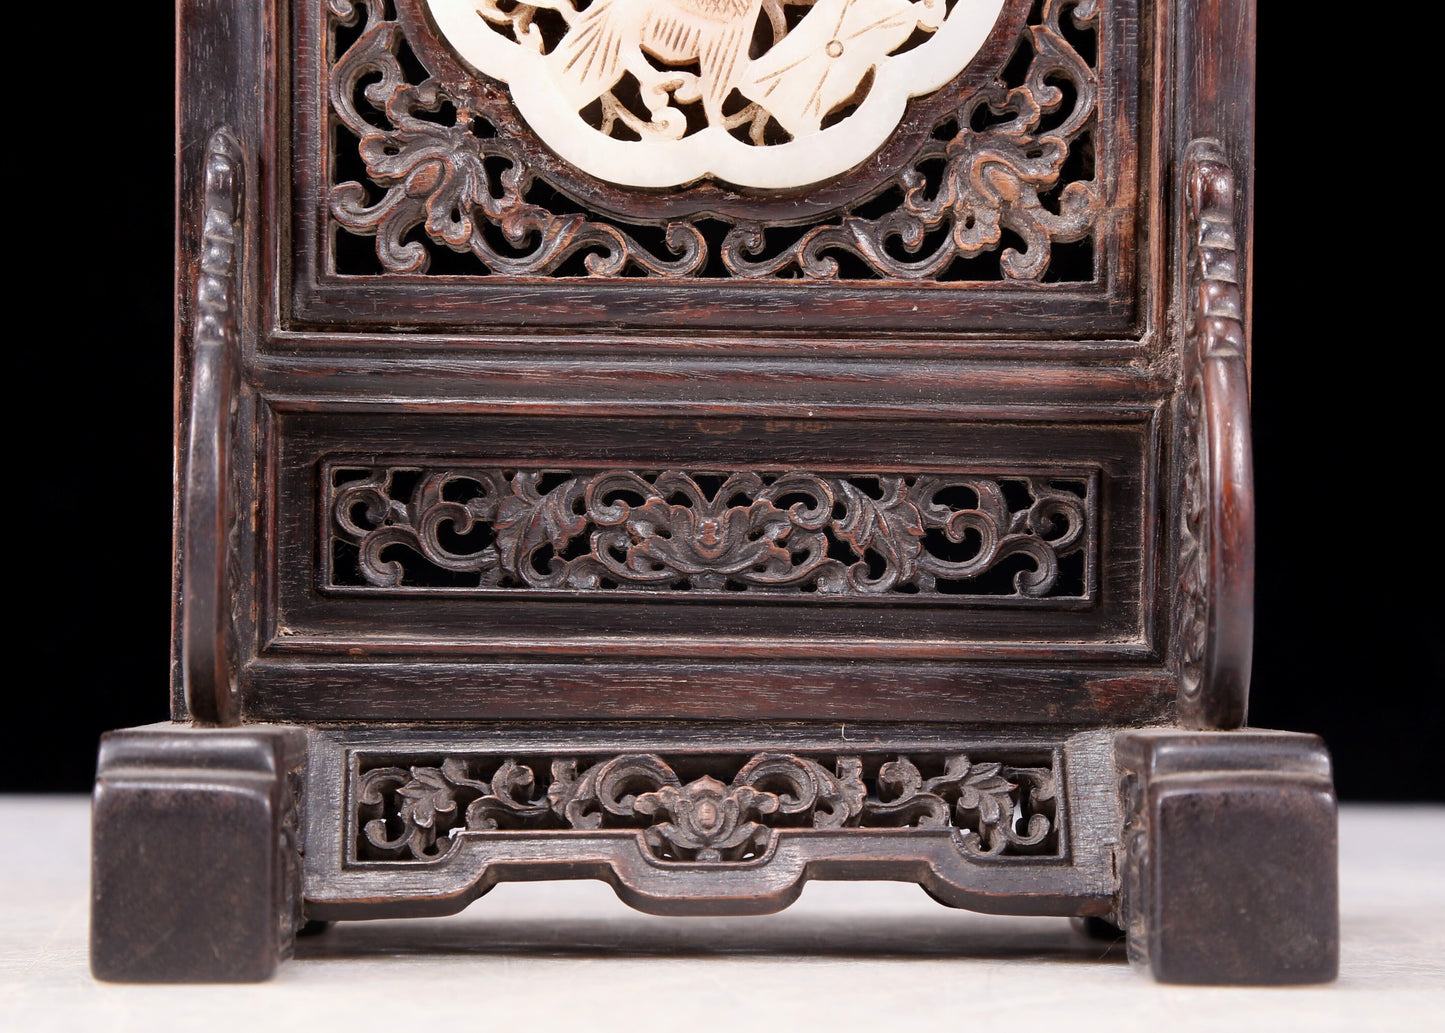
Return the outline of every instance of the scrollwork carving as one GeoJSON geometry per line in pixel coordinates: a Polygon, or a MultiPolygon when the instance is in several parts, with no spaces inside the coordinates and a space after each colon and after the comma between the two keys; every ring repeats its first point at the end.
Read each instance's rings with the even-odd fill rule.
{"type": "Polygon", "coordinates": [[[926,779],[906,756],[884,764],[878,775],[879,796],[865,806],[865,814],[875,824],[897,823],[922,827],[945,827],[951,825],[966,829],[965,837],[985,853],[998,854],[1012,848],[1024,850],[1040,845],[1051,832],[1050,823],[1039,808],[1052,799],[1056,790],[1053,779],[1039,770],[1015,771],[1014,782],[1003,776],[1001,762],[974,763],[962,754],[946,758],[944,774],[926,779]],[[1016,825],[1014,810],[1021,784],[1027,786],[1028,803],[1033,812],[1022,832],[1016,825]]]}
{"type": "Polygon", "coordinates": [[[811,592],[825,598],[881,596],[886,593],[948,597],[986,594],[1023,600],[1088,596],[1087,568],[1096,502],[1089,474],[1004,478],[935,474],[824,475],[805,471],[705,473],[611,470],[587,473],[455,468],[354,467],[327,466],[325,511],[330,513],[334,547],[346,550],[346,565],[333,558],[329,583],[336,587],[385,588],[463,587],[483,590],[644,591],[747,593],[811,592]]]}
{"type": "Polygon", "coordinates": [[[1186,230],[1189,241],[1183,367],[1185,386],[1180,403],[1179,460],[1183,471],[1178,523],[1180,543],[1175,618],[1181,712],[1187,724],[1206,727],[1235,727],[1245,722],[1253,624],[1253,499],[1243,294],[1239,284],[1234,175],[1218,143],[1201,139],[1190,146],[1185,173],[1186,230]]]}
{"type": "Polygon", "coordinates": [[[964,852],[981,857],[1047,854],[1058,850],[1056,782],[1052,767],[975,761],[962,753],[884,758],[842,755],[810,757],[786,753],[760,753],[743,759],[676,757],[637,752],[590,763],[577,757],[551,757],[546,788],[538,787],[534,773],[547,759],[523,763],[516,758],[450,756],[429,764],[364,766],[354,790],[358,827],[357,857],[364,860],[435,860],[463,833],[530,829],[589,830],[636,829],[646,849],[660,861],[734,863],[763,857],[779,830],[874,828],[955,829],[964,852]],[[941,772],[925,779],[919,763],[941,772]]]}
{"type": "Polygon", "coordinates": [[[353,5],[337,0],[330,7],[340,22],[350,25],[364,10],[366,25],[359,39],[338,58],[328,80],[335,115],[355,135],[370,181],[384,192],[373,201],[369,187],[353,180],[333,187],[330,202],[332,214],[345,229],[376,238],[376,253],[384,269],[398,273],[424,272],[431,261],[426,245],[408,238],[418,228],[433,242],[476,255],[490,273],[515,276],[548,275],[574,253],[584,252],[588,275],[617,276],[628,264],[656,275],[679,276],[695,273],[707,256],[700,232],[683,222],[669,227],[665,237],[672,256],[659,258],[618,229],[573,213],[557,214],[524,199],[531,180],[519,151],[480,114],[464,116],[435,80],[409,85],[399,55],[404,42],[399,25],[385,16],[385,0],[353,5]],[[358,98],[384,113],[389,127],[377,130],[357,106],[358,98]],[[454,121],[438,120],[443,109],[457,113],[454,121]],[[495,174],[488,161],[499,162],[506,170],[495,174]]]}
{"type": "MultiPolygon", "coordinates": [[[[1004,279],[1041,279],[1049,266],[1053,244],[1080,240],[1091,232],[1103,204],[1097,187],[1087,180],[1060,183],[1063,164],[1095,115],[1098,84],[1089,66],[1068,43],[1058,24],[1066,5],[1059,0],[1044,4],[1042,22],[1028,28],[1034,57],[1020,85],[997,83],[970,96],[956,115],[960,127],[989,124],[978,132],[961,129],[944,141],[933,141],[900,176],[905,189],[901,206],[879,219],[846,215],[839,223],[816,227],[786,247],[769,254],[761,226],[737,226],[723,243],[723,258],[735,276],[775,275],[794,266],[810,278],[838,277],[838,263],[827,252],[851,253],[884,277],[909,280],[940,278],[953,262],[998,249],[1006,230],[1018,235],[1026,248],[1005,247],[998,257],[1004,279]],[[1057,83],[1068,83],[1076,95],[1072,108],[1053,130],[1039,132],[1046,115],[1058,111],[1064,95],[1057,83]],[[943,159],[943,171],[936,182],[923,172],[928,159],[943,159]],[[1043,203],[1040,195],[1061,187],[1055,211],[1043,203]]],[[[1095,2],[1076,5],[1070,15],[1080,25],[1092,24],[1098,15],[1095,2]]]]}
{"type": "Polygon", "coordinates": [[[640,187],[676,187],[710,174],[738,186],[793,189],[847,171],[879,147],[902,119],[908,98],[932,93],[959,74],[985,44],[1005,0],[634,0],[538,0],[501,6],[493,0],[424,0],[430,23],[460,58],[484,74],[509,84],[512,100],[533,131],[564,159],[607,182],[640,187]]]}
{"type": "MultiPolygon", "coordinates": [[[[1036,8],[1004,76],[963,96],[886,185],[865,202],[841,200],[835,214],[798,229],[707,201],[696,214],[655,220],[643,194],[626,218],[560,197],[570,190],[498,126],[515,122],[504,93],[491,89],[464,98],[432,75],[412,82],[408,45],[390,0],[332,1],[333,25],[362,27],[336,57],[326,78],[332,110],[364,166],[365,176],[332,185],[330,213],[348,233],[374,237],[380,272],[426,273],[436,246],[475,257],[482,272],[511,278],[551,275],[921,280],[1042,280],[1051,273],[1054,246],[1094,238],[1106,204],[1092,166],[1099,121],[1097,72],[1070,40],[1097,33],[1097,0],[1045,0],[1036,8]],[[989,268],[972,260],[993,255],[989,268]]],[[[692,71],[664,78],[641,115],[603,90],[597,128],[632,136],[688,131],[686,119],[669,116],[680,98],[700,104],[714,93],[692,71]]],[[[733,146],[766,151],[765,129],[777,123],[755,99],[737,111],[712,104],[709,116],[733,146]]],[[[520,50],[537,35],[543,14],[561,21],[572,6],[549,4],[491,6],[493,27],[520,50]]],[[[768,3],[743,7],[780,41],[768,54],[785,50],[791,6],[814,18],[808,4],[768,3]]],[[[897,1],[914,22],[933,24],[945,5],[897,1]]],[[[1055,271],[1054,279],[1092,279],[1092,271],[1055,271]]],[[[579,24],[602,8],[594,4],[572,19],[579,24]]]]}
{"type": "Polygon", "coordinates": [[[201,180],[197,266],[190,306],[192,329],[182,512],[181,577],[184,588],[181,616],[181,675],[189,714],[201,720],[230,725],[238,719],[234,666],[240,594],[233,589],[238,582],[240,519],[235,503],[240,475],[234,467],[231,444],[234,439],[238,351],[240,344],[241,245],[244,191],[244,161],[240,143],[229,128],[219,128],[209,138],[201,180]]]}

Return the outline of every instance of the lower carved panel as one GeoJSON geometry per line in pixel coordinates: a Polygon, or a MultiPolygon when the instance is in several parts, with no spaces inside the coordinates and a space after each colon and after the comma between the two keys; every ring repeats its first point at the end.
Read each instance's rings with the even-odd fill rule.
{"type": "Polygon", "coordinates": [[[962,851],[976,858],[1061,855],[1061,799],[1052,752],[1009,755],[987,751],[900,755],[756,753],[750,756],[663,756],[653,753],[628,753],[606,758],[455,755],[411,758],[356,756],[351,803],[356,817],[353,860],[417,862],[443,858],[465,832],[637,830],[649,855],[661,862],[737,863],[762,858],[780,830],[912,829],[955,830],[962,851]]]}

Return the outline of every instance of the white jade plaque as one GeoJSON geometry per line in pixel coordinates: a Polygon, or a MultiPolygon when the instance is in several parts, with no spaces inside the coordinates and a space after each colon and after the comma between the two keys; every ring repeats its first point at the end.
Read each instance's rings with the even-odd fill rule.
{"type": "Polygon", "coordinates": [[[710,176],[739,186],[763,189],[798,188],[847,172],[868,158],[901,123],[908,99],[930,93],[950,82],[980,51],[1006,0],[851,0],[594,0],[579,11],[571,0],[528,0],[499,7],[496,0],[426,0],[441,37],[474,69],[508,84],[516,108],[536,134],[568,163],[606,182],[633,187],[672,187],[710,176]],[[617,95],[635,84],[630,104],[617,95]]]}

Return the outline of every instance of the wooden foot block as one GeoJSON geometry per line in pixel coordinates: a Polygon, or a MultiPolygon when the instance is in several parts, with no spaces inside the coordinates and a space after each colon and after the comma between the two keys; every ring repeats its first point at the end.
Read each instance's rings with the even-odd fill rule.
{"type": "Polygon", "coordinates": [[[289,950],[301,915],[295,791],[304,755],[304,734],[290,728],[204,729],[159,725],[111,733],[102,739],[93,805],[91,967],[96,978],[120,982],[241,982],[267,979],[289,950]]]}
{"type": "Polygon", "coordinates": [[[1288,733],[1251,731],[1204,733],[1140,731],[1120,734],[1116,744],[1126,797],[1124,911],[1131,960],[1148,967],[1161,982],[1206,984],[1293,984],[1333,980],[1338,971],[1337,820],[1329,757],[1318,737],[1288,733]]]}

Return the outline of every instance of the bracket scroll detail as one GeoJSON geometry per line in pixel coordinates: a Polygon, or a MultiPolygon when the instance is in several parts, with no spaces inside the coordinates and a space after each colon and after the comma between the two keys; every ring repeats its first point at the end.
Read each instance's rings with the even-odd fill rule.
{"type": "Polygon", "coordinates": [[[1233,170],[1217,141],[1196,139],[1186,151],[1185,208],[1187,267],[1180,457],[1184,473],[1179,522],[1180,548],[1176,611],[1180,717],[1192,728],[1234,728],[1245,724],[1253,638],[1254,502],[1243,298],[1240,286],[1233,170]]]}
{"type": "Polygon", "coordinates": [[[186,705],[192,718],[212,724],[234,724],[237,719],[231,643],[229,568],[233,552],[234,514],[231,444],[237,373],[240,223],[244,168],[240,146],[230,129],[220,128],[213,133],[207,145],[201,191],[201,235],[192,304],[191,371],[181,521],[181,669],[186,705]]]}

